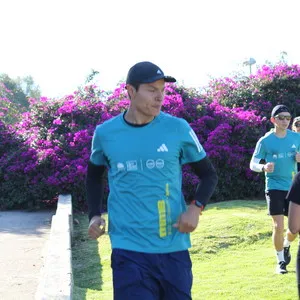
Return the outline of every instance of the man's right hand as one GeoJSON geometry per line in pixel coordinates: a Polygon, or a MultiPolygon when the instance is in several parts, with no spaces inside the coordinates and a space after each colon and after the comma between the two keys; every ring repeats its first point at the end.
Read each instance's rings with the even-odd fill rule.
{"type": "Polygon", "coordinates": [[[105,233],[105,228],[106,224],[104,219],[100,216],[94,216],[89,223],[88,234],[91,238],[96,240],[97,239],[102,235],[105,233]]]}
{"type": "Polygon", "coordinates": [[[273,162],[269,162],[263,166],[265,167],[263,168],[266,173],[272,173],[274,170],[274,164],[273,162]]]}

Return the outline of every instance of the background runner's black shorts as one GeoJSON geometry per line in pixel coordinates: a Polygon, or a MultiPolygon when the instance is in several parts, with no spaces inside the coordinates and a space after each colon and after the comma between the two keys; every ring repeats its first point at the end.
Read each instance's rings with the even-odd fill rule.
{"type": "Polygon", "coordinates": [[[268,207],[268,214],[272,216],[273,215],[283,215],[288,216],[288,212],[289,202],[286,198],[288,191],[276,190],[268,190],[270,191],[266,191],[265,195],[268,207]]]}

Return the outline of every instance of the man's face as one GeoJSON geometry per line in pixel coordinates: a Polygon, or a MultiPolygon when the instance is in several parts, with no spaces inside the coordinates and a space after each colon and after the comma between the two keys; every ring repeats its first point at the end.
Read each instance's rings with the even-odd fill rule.
{"type": "Polygon", "coordinates": [[[131,95],[131,106],[139,113],[145,116],[149,117],[153,117],[157,116],[160,112],[162,104],[164,99],[165,91],[165,82],[163,78],[159,80],[152,83],[141,84],[136,92],[135,87],[129,86],[128,89],[131,95]]]}
{"type": "Polygon", "coordinates": [[[291,120],[291,116],[290,113],[286,112],[281,112],[283,113],[280,113],[274,117],[271,118],[272,123],[279,129],[284,130],[286,130],[289,126],[291,120]]]}
{"type": "Polygon", "coordinates": [[[295,131],[295,132],[300,133],[300,120],[299,120],[297,121],[296,121],[294,125],[293,126],[293,127],[295,131]]]}

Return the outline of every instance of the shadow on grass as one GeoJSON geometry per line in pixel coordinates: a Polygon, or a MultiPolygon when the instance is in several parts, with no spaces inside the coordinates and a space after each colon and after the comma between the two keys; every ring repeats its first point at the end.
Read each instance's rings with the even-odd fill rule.
{"type": "Polygon", "coordinates": [[[86,299],[87,290],[101,290],[103,281],[102,280],[102,268],[97,241],[91,240],[88,236],[87,231],[88,225],[88,221],[86,216],[74,216],[80,223],[74,226],[74,235],[72,241],[72,263],[73,271],[74,287],[73,300],[79,300],[86,299]]]}
{"type": "Polygon", "coordinates": [[[197,254],[200,252],[208,254],[215,254],[219,252],[220,250],[238,246],[240,247],[242,244],[246,244],[250,245],[254,243],[259,241],[268,239],[272,236],[272,232],[257,232],[259,233],[248,235],[226,235],[222,236],[218,235],[209,235],[204,238],[208,241],[209,241],[209,246],[204,247],[200,246],[191,248],[190,251],[191,254],[197,254]]]}

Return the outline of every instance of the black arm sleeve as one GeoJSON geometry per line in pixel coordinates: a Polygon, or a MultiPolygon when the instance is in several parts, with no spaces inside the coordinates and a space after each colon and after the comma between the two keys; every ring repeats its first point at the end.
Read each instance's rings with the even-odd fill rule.
{"type": "Polygon", "coordinates": [[[205,158],[199,161],[188,164],[191,166],[192,170],[198,177],[200,181],[197,187],[194,199],[200,202],[205,206],[209,200],[213,193],[217,184],[218,180],[217,174],[215,169],[208,157],[205,157],[205,158]]]}
{"type": "Polygon", "coordinates": [[[87,170],[86,185],[86,195],[88,208],[88,212],[89,220],[91,220],[93,216],[100,215],[101,215],[101,210],[103,201],[104,193],[104,176],[106,168],[105,166],[98,166],[89,161],[87,170]]]}
{"type": "Polygon", "coordinates": [[[295,176],[291,187],[288,193],[287,198],[290,201],[300,205],[300,172],[298,172],[295,176]]]}

